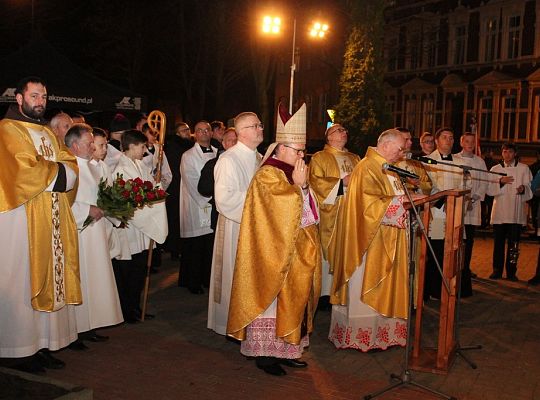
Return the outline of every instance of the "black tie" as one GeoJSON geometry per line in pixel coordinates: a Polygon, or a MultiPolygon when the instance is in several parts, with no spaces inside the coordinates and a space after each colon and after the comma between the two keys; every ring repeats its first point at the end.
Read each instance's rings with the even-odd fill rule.
{"type": "Polygon", "coordinates": [[[445,156],[443,155],[441,155],[441,158],[442,160],[453,161],[452,155],[450,154],[449,154],[445,156]]]}
{"type": "Polygon", "coordinates": [[[202,150],[203,153],[211,153],[213,152],[211,147],[209,148],[205,148],[207,147],[200,146],[202,150]]]}

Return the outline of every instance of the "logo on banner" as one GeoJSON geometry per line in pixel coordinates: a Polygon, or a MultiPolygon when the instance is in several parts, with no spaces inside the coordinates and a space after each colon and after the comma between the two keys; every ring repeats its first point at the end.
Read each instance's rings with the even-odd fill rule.
{"type": "Polygon", "coordinates": [[[120,110],[141,110],[141,103],[142,101],[140,97],[123,97],[121,101],[116,103],[115,104],[116,108],[120,110]]]}
{"type": "Polygon", "coordinates": [[[6,88],[6,89],[0,96],[0,102],[15,102],[16,100],[16,95],[15,90],[16,92],[16,88],[6,88]]]}

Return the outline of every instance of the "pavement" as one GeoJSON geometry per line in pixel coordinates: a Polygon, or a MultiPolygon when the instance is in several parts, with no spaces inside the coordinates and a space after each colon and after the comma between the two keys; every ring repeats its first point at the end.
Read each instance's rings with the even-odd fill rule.
{"type": "MultiPolygon", "coordinates": [[[[401,376],[404,366],[405,348],[395,347],[382,352],[364,353],[354,350],[336,350],[328,340],[330,313],[321,311],[316,316],[316,328],[310,339],[311,345],[302,358],[310,364],[306,369],[287,369],[288,375],[281,377],[271,376],[256,368],[253,360],[248,360],[240,354],[238,344],[206,329],[207,295],[192,295],[187,289],[177,287],[178,263],[164,254],[160,273],[152,275],[148,312],[157,315],[155,319],[133,325],[127,324],[100,330],[101,334],[110,335],[110,340],[104,343],[88,343],[89,350],[81,352],[62,350],[54,354],[68,364],[63,370],[46,370],[47,377],[92,389],[94,399],[164,400],[169,399],[269,399],[286,400],[290,399],[331,400],[359,399],[389,385],[391,372],[401,376]]],[[[483,349],[463,352],[478,365],[474,370],[458,356],[447,375],[440,375],[411,371],[411,380],[461,400],[497,399],[504,400],[540,400],[540,287],[528,286],[526,281],[534,275],[538,254],[538,242],[522,243],[517,275],[519,282],[489,280],[493,241],[489,235],[476,239],[471,269],[479,276],[473,282],[474,296],[461,300],[460,315],[460,345],[481,344],[483,349]]],[[[383,400],[427,400],[441,398],[411,385],[405,385],[377,397],[383,400]]],[[[429,302],[426,314],[427,324],[422,337],[433,336],[438,302],[429,302]]]]}

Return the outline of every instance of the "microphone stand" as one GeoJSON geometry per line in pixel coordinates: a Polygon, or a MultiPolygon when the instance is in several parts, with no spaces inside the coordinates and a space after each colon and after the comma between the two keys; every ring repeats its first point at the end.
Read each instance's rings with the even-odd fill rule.
{"type": "MultiPolygon", "coordinates": [[[[445,394],[414,381],[411,376],[411,371],[409,368],[409,357],[412,349],[411,332],[411,328],[412,324],[411,320],[414,304],[414,280],[416,264],[416,244],[414,239],[417,225],[421,229],[426,239],[432,254],[434,254],[421,218],[419,214],[406,184],[407,177],[398,173],[403,188],[410,203],[409,218],[409,246],[408,250],[409,254],[409,302],[407,314],[407,337],[405,351],[404,369],[400,375],[391,373],[390,378],[398,381],[374,393],[364,396],[364,400],[370,400],[384,393],[404,385],[408,385],[416,387],[448,400],[457,400],[457,398],[445,394]]],[[[442,277],[442,281],[450,292],[449,284],[445,280],[440,266],[435,256],[434,257],[442,277]]]]}

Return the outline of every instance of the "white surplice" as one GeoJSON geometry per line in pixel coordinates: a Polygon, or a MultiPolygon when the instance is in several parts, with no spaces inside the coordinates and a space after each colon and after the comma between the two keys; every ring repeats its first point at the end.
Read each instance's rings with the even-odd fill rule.
{"type": "MultiPolygon", "coordinates": [[[[447,190],[458,190],[463,188],[463,173],[460,168],[439,164],[434,165],[424,165],[433,185],[431,194],[447,190]]],[[[446,214],[443,208],[431,207],[432,219],[429,228],[429,237],[432,239],[441,240],[445,238],[446,218],[446,214]]],[[[436,150],[428,156],[430,158],[437,161],[442,161],[442,157],[439,151],[436,150]]],[[[443,161],[446,162],[458,164],[458,162],[452,161],[443,161]]]]}
{"type": "MultiPolygon", "coordinates": [[[[160,244],[164,242],[168,233],[168,228],[165,204],[164,200],[136,210],[134,216],[128,223],[128,227],[116,230],[122,241],[127,241],[129,249],[129,254],[124,253],[117,259],[130,260],[132,254],[136,254],[149,249],[151,239],[160,244]]],[[[113,173],[113,178],[118,174],[122,174],[124,180],[133,179],[138,177],[144,181],[149,181],[155,184],[155,182],[148,167],[140,160],[133,160],[122,154],[113,173]]]]}
{"type": "Polygon", "coordinates": [[[198,183],[201,175],[201,171],[207,161],[216,157],[217,151],[216,147],[211,147],[212,152],[203,152],[200,145],[197,142],[193,147],[185,152],[182,157],[180,168],[181,177],[180,190],[180,230],[182,238],[188,238],[201,236],[212,233],[211,222],[211,216],[212,206],[209,202],[211,197],[202,196],[198,191],[198,183]]]}
{"type": "Polygon", "coordinates": [[[222,335],[226,334],[227,320],[238,239],[243,208],[247,190],[260,162],[260,155],[256,150],[252,150],[242,143],[239,142],[222,154],[217,162],[214,170],[215,188],[215,202],[219,214],[214,245],[209,294],[208,321],[207,327],[222,335]]]}
{"type": "Polygon", "coordinates": [[[104,218],[94,222],[83,229],[83,225],[89,214],[90,206],[96,206],[98,191],[98,185],[102,175],[97,166],[84,159],[77,157],[77,161],[79,168],[79,185],[75,201],[72,208],[78,230],[79,246],[79,262],[83,303],[75,307],[77,322],[77,332],[84,332],[98,328],[117,324],[123,321],[115,279],[112,268],[109,247],[109,234],[107,227],[108,221],[104,218]]]}
{"type": "Polygon", "coordinates": [[[491,216],[491,224],[515,224],[526,225],[527,221],[527,213],[526,202],[531,199],[533,195],[531,188],[532,174],[528,166],[519,162],[514,162],[514,166],[505,166],[498,164],[492,167],[491,171],[500,173],[504,173],[514,178],[514,182],[501,186],[499,182],[501,176],[495,175],[491,175],[488,190],[488,194],[494,197],[494,201],[491,216]],[[522,185],[525,189],[523,194],[517,194],[517,188],[522,185]]]}
{"type": "MultiPolygon", "coordinates": [[[[474,171],[470,171],[470,179],[466,180],[465,189],[471,189],[471,197],[476,200],[469,202],[470,206],[466,210],[464,217],[464,224],[468,225],[481,226],[481,202],[484,201],[489,182],[487,172],[474,171]]],[[[453,158],[456,164],[460,164],[465,165],[486,171],[487,169],[484,160],[480,157],[475,155],[467,156],[462,152],[454,154],[453,158]]]]}

